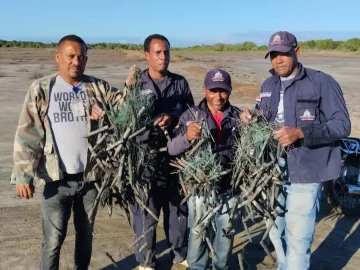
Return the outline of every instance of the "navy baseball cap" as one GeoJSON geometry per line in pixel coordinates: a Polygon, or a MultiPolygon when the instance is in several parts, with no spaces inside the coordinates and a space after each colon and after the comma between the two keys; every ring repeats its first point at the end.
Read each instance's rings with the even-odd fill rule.
{"type": "Polygon", "coordinates": [[[270,38],[268,46],[268,52],[265,57],[265,59],[267,58],[270,53],[274,51],[286,53],[290,51],[292,49],[297,47],[298,43],[296,37],[292,34],[286,31],[281,31],[274,33],[270,38]]]}
{"type": "Polygon", "coordinates": [[[209,90],[217,88],[225,89],[226,91],[231,92],[232,88],[231,83],[231,77],[229,73],[222,69],[217,68],[219,69],[213,69],[207,72],[204,82],[204,87],[209,90]]]}

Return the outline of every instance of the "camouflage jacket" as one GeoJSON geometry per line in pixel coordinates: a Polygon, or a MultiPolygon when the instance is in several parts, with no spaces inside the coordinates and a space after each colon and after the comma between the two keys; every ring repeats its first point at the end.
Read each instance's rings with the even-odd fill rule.
{"type": "MultiPolygon", "coordinates": [[[[14,164],[11,179],[11,184],[30,184],[48,182],[59,180],[63,178],[63,173],[60,167],[59,157],[54,142],[47,113],[48,109],[50,90],[55,82],[57,73],[34,81],[31,85],[27,93],[20,116],[14,143],[14,164]]],[[[89,120],[91,105],[96,103],[103,108],[108,108],[108,104],[121,100],[121,93],[112,88],[106,81],[90,76],[84,75],[83,79],[84,83],[87,100],[87,128],[88,132],[98,129],[99,121],[89,120]]],[[[92,181],[100,179],[102,175],[100,167],[94,168],[95,162],[91,160],[91,153],[88,151],[87,165],[84,174],[84,179],[88,181],[92,181]]],[[[87,141],[93,145],[97,136],[91,136],[87,141]]]]}

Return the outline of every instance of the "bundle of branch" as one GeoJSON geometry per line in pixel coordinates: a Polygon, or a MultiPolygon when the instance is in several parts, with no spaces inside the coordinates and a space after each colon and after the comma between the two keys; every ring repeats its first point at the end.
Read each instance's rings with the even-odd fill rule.
{"type": "MultiPolygon", "coordinates": [[[[234,146],[235,150],[232,178],[232,187],[234,194],[238,194],[234,205],[230,215],[232,221],[235,215],[239,215],[250,242],[251,236],[247,227],[247,221],[251,220],[255,222],[255,218],[262,218],[266,220],[268,224],[267,230],[264,234],[260,243],[267,254],[275,262],[264,242],[268,235],[271,228],[275,224],[274,222],[279,210],[276,208],[275,203],[280,191],[280,186],[287,184],[281,180],[282,172],[278,164],[278,160],[282,157],[284,150],[278,142],[273,139],[273,133],[277,127],[273,124],[270,124],[261,117],[256,118],[248,124],[243,124],[239,127],[234,146]]],[[[233,228],[231,224],[229,230],[233,228]]]]}
{"type": "Polygon", "coordinates": [[[143,180],[143,174],[145,169],[152,166],[158,152],[167,151],[167,149],[157,149],[156,147],[158,140],[154,139],[150,149],[146,146],[139,144],[139,140],[147,131],[159,128],[153,126],[154,120],[152,117],[153,104],[153,100],[142,94],[141,87],[138,83],[135,85],[125,88],[120,99],[116,99],[109,105],[110,109],[106,113],[105,117],[109,124],[104,127],[104,118],[99,121],[99,125],[97,130],[90,133],[88,136],[97,136],[96,144],[92,145],[89,142],[89,149],[92,155],[91,162],[96,162],[94,168],[99,167],[103,170],[103,176],[101,186],[97,185],[98,193],[93,208],[94,211],[99,204],[104,207],[108,206],[109,214],[110,218],[112,214],[113,203],[118,204],[125,214],[130,225],[130,206],[136,202],[145,210],[156,219],[158,219],[154,213],[146,206],[146,202],[149,190],[149,183],[143,180]],[[100,145],[104,146],[104,142],[106,142],[105,147],[99,147],[100,145]]]}
{"type": "MultiPolygon", "coordinates": [[[[213,256],[217,256],[216,255],[211,243],[208,227],[212,224],[215,231],[216,230],[215,221],[216,213],[222,208],[223,204],[221,198],[218,198],[218,181],[224,176],[230,173],[230,170],[224,170],[224,169],[219,162],[211,147],[213,139],[208,128],[207,124],[204,119],[198,121],[197,113],[194,113],[195,122],[199,123],[201,126],[201,138],[191,143],[193,146],[183,155],[174,159],[170,163],[170,165],[177,169],[177,172],[182,189],[185,196],[181,203],[182,204],[186,202],[190,197],[203,196],[207,211],[205,215],[200,217],[195,217],[196,222],[193,232],[199,237],[203,237],[204,241],[206,241],[213,256]]],[[[196,216],[196,206],[193,210],[196,216]]]]}

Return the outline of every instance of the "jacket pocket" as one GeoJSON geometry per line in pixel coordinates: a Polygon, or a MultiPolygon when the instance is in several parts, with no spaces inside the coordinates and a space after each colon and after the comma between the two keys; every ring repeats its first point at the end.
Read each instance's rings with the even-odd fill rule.
{"type": "Polygon", "coordinates": [[[326,168],[328,163],[331,155],[331,148],[326,146],[318,146],[316,147],[303,147],[296,149],[298,151],[294,151],[294,156],[298,161],[298,168],[302,167],[306,167],[308,169],[307,170],[316,172],[317,171],[324,170],[325,166],[326,168]]]}
{"type": "Polygon", "coordinates": [[[314,98],[316,99],[297,99],[296,104],[297,121],[297,125],[298,127],[302,127],[315,124],[319,124],[320,123],[319,116],[319,98],[314,98]]]}

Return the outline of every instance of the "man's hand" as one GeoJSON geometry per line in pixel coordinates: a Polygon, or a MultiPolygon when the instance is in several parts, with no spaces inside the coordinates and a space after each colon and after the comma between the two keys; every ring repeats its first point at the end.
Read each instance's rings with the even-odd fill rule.
{"type": "Polygon", "coordinates": [[[95,104],[92,106],[90,118],[92,120],[98,120],[102,118],[105,114],[105,112],[96,104],[95,104]]]}
{"type": "Polygon", "coordinates": [[[16,184],[16,194],[21,197],[23,197],[27,199],[32,198],[35,191],[35,189],[33,185],[27,184],[16,184]]]}
{"type": "Polygon", "coordinates": [[[126,86],[131,86],[135,84],[137,80],[138,75],[141,71],[140,68],[139,68],[135,65],[134,65],[130,67],[128,75],[126,81],[125,80],[126,86]]]}
{"type": "Polygon", "coordinates": [[[280,129],[274,132],[274,139],[278,141],[284,147],[285,147],[292,144],[298,140],[304,138],[304,135],[301,129],[300,128],[292,127],[281,127],[280,129]]]}
{"type": "Polygon", "coordinates": [[[193,140],[195,140],[200,139],[201,135],[201,127],[199,123],[193,122],[187,127],[186,138],[189,142],[193,140]]]}
{"type": "Polygon", "coordinates": [[[171,115],[167,114],[164,114],[160,115],[156,120],[155,119],[154,126],[158,126],[163,129],[166,128],[167,128],[171,125],[172,121],[172,119],[171,115]]]}
{"type": "Polygon", "coordinates": [[[240,115],[240,121],[246,123],[247,123],[251,120],[253,116],[250,110],[249,109],[245,109],[240,115]]]}

